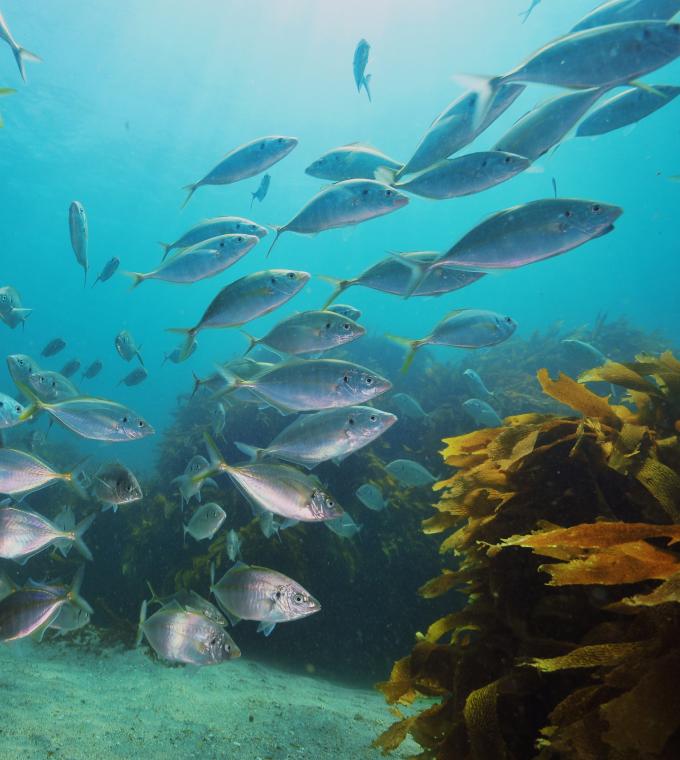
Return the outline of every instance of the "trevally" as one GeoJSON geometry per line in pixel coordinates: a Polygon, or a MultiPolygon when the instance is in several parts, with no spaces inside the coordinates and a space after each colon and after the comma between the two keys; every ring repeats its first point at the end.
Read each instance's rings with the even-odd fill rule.
{"type": "Polygon", "coordinates": [[[343,538],[350,538],[359,533],[363,526],[355,522],[349,513],[344,513],[341,517],[328,521],[324,523],[327,528],[337,535],[343,538]]]}
{"type": "Polygon", "coordinates": [[[175,248],[182,249],[190,247],[209,239],[229,234],[254,235],[262,239],[267,233],[267,229],[246,218],[236,216],[213,217],[203,221],[191,228],[172,243],[160,243],[164,250],[163,260],[175,248]]]}
{"type": "Polygon", "coordinates": [[[82,378],[87,379],[91,379],[98,375],[103,367],[103,363],[97,359],[90,364],[87,369],[82,372],[82,378]]]}
{"type": "Polygon", "coordinates": [[[79,480],[81,474],[80,469],[68,472],[57,472],[49,465],[37,457],[27,452],[13,449],[0,447],[0,494],[5,494],[14,497],[34,491],[51,484],[62,481],[72,484],[81,494],[82,490],[79,480]]]}
{"type": "Polygon", "coordinates": [[[392,397],[392,401],[397,407],[400,413],[409,418],[414,419],[421,419],[428,416],[419,402],[409,394],[403,393],[397,393],[392,397]]]}
{"type": "Polygon", "coordinates": [[[260,202],[262,202],[266,196],[268,192],[271,180],[271,175],[265,174],[262,178],[257,190],[251,193],[251,209],[253,204],[256,199],[260,202]]]}
{"type": "Polygon", "coordinates": [[[80,359],[75,358],[68,361],[61,369],[59,374],[60,374],[66,378],[73,376],[80,368],[81,364],[80,359]]]}
{"type": "Polygon", "coordinates": [[[305,169],[305,173],[314,177],[335,182],[352,179],[375,179],[378,169],[383,168],[396,172],[400,170],[403,164],[389,157],[373,147],[359,143],[351,143],[328,151],[312,163],[305,169]]]}
{"type": "Polygon", "coordinates": [[[120,380],[117,385],[123,384],[129,387],[137,385],[144,381],[148,377],[148,373],[144,367],[138,367],[129,373],[120,380]]]}
{"type": "Polygon", "coordinates": [[[32,313],[32,309],[24,308],[18,291],[13,286],[4,286],[0,288],[0,319],[12,329],[25,322],[28,317],[32,313]]]}
{"type": "Polygon", "coordinates": [[[103,504],[103,511],[112,508],[115,514],[119,505],[129,504],[140,500],[144,497],[141,487],[137,479],[130,469],[118,462],[109,462],[101,465],[92,478],[91,494],[103,504]]]}
{"type": "Polygon", "coordinates": [[[226,547],[227,555],[232,562],[234,562],[241,556],[241,539],[238,532],[232,528],[228,531],[226,539],[226,547]]]}
{"type": "Polygon", "coordinates": [[[346,304],[333,304],[332,306],[328,306],[323,309],[325,311],[330,311],[352,320],[356,322],[360,319],[362,312],[356,307],[346,304]]]}
{"type": "Polygon", "coordinates": [[[66,343],[63,339],[59,338],[55,338],[47,343],[41,352],[42,357],[50,357],[57,354],[66,347],[66,343]]]}
{"type": "Polygon", "coordinates": [[[84,542],[83,536],[94,520],[95,515],[90,515],[75,526],[74,530],[62,530],[48,519],[32,511],[11,507],[1,507],[0,512],[0,558],[13,560],[23,564],[30,558],[52,545],[57,546],[74,545],[86,559],[92,560],[91,552],[84,542]]]}
{"type": "Polygon", "coordinates": [[[197,541],[211,539],[223,524],[226,518],[226,514],[222,508],[214,502],[210,502],[198,507],[198,508],[191,517],[188,524],[183,526],[184,537],[188,533],[197,541]]]}
{"type": "MultiPolygon", "coordinates": [[[[28,385],[41,401],[49,402],[54,401],[60,401],[68,398],[72,398],[79,395],[77,387],[64,375],[58,372],[41,370],[30,374],[27,379],[28,385]]],[[[75,374],[75,370],[70,374],[75,374]]]]}
{"type": "Polygon", "coordinates": [[[114,340],[114,345],[121,358],[128,362],[130,361],[136,356],[143,367],[145,365],[140,352],[141,346],[137,347],[135,340],[132,335],[128,330],[121,330],[114,340]]]}
{"type": "Polygon", "coordinates": [[[616,23],[648,19],[666,21],[672,18],[680,9],[680,0],[608,0],[599,5],[585,16],[572,28],[570,32],[575,32],[616,23]]]}
{"type": "Polygon", "coordinates": [[[22,415],[24,411],[24,406],[6,394],[0,392],[0,430],[16,426],[22,422],[22,415]]]}
{"type": "Polygon", "coordinates": [[[464,380],[469,392],[476,397],[489,400],[494,400],[495,398],[494,394],[487,388],[478,373],[471,369],[466,369],[463,373],[464,380]]]}
{"type": "Polygon", "coordinates": [[[407,459],[398,459],[392,461],[386,465],[386,471],[396,479],[400,484],[410,487],[429,485],[435,482],[436,478],[424,467],[420,463],[407,459]]]}
{"type": "Polygon", "coordinates": [[[153,604],[157,604],[162,607],[172,602],[176,602],[185,609],[197,612],[221,626],[229,625],[227,620],[217,607],[192,590],[182,589],[166,597],[159,598],[150,584],[147,580],[147,585],[153,597],[148,601],[148,605],[153,604]]]}
{"type": "Polygon", "coordinates": [[[198,501],[201,502],[201,490],[204,485],[215,483],[210,479],[210,475],[215,473],[215,469],[206,458],[201,455],[194,455],[188,463],[183,474],[175,478],[171,481],[172,485],[177,483],[181,498],[181,509],[183,509],[185,503],[189,504],[191,500],[195,495],[198,501]]]}
{"type": "Polygon", "coordinates": [[[77,262],[81,265],[84,270],[84,284],[86,284],[88,269],[88,226],[87,217],[83,205],[78,201],[73,201],[70,206],[69,211],[69,227],[71,243],[77,262]]]}
{"type": "Polygon", "coordinates": [[[356,495],[363,505],[373,511],[382,511],[388,507],[388,503],[384,498],[381,489],[377,486],[371,483],[365,483],[356,490],[356,495]]]}
{"type": "Polygon", "coordinates": [[[8,44],[12,51],[23,81],[26,82],[26,77],[24,61],[37,62],[43,62],[40,57],[24,48],[17,43],[10,31],[7,23],[0,12],[0,38],[8,44]]]}
{"type": "Polygon", "coordinates": [[[95,280],[92,286],[93,287],[99,282],[104,282],[110,279],[117,270],[120,264],[120,261],[118,257],[112,257],[105,265],[100,273],[95,280]]]}

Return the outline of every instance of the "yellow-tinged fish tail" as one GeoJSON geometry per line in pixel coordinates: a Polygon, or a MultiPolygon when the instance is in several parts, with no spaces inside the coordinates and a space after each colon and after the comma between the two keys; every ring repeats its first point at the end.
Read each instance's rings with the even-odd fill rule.
{"type": "Polygon", "coordinates": [[[186,206],[196,190],[201,184],[197,182],[183,187],[183,188],[188,194],[183,203],[181,207],[182,209],[186,206]]]}
{"type": "Polygon", "coordinates": [[[122,274],[132,278],[132,282],[129,289],[132,290],[138,286],[142,282],[147,278],[147,274],[139,272],[127,271],[123,271],[122,274]]]}
{"type": "Polygon", "coordinates": [[[414,340],[390,334],[386,334],[386,337],[390,340],[408,349],[406,357],[401,369],[401,373],[406,373],[412,364],[418,349],[427,342],[427,339],[418,339],[414,340]]]}

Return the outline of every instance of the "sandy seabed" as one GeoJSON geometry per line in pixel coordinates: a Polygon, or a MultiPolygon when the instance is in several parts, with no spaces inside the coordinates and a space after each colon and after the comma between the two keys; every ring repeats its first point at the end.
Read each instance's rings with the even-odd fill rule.
{"type": "MultiPolygon", "coordinates": [[[[379,751],[370,747],[371,741],[394,720],[379,693],[340,686],[320,678],[290,674],[244,659],[204,668],[165,667],[138,650],[82,648],[61,639],[41,642],[24,641],[0,646],[0,760],[107,760],[114,759],[251,760],[325,759],[358,760],[382,757],[379,751]]],[[[418,747],[407,741],[391,758],[404,758],[415,753],[418,747]]]]}

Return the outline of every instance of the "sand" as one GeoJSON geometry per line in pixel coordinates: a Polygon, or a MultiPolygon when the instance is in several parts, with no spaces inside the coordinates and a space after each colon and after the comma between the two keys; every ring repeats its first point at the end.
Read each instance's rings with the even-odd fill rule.
{"type": "MultiPolygon", "coordinates": [[[[354,690],[316,677],[292,675],[243,658],[217,666],[201,668],[167,667],[145,655],[145,650],[105,649],[92,639],[86,647],[56,639],[38,644],[28,640],[0,646],[0,716],[0,759],[5,760],[100,760],[138,758],[143,760],[180,758],[184,760],[304,760],[381,758],[381,753],[370,746],[371,741],[394,720],[380,694],[369,690],[354,690]]],[[[407,741],[391,758],[406,758],[419,748],[407,741]]]]}

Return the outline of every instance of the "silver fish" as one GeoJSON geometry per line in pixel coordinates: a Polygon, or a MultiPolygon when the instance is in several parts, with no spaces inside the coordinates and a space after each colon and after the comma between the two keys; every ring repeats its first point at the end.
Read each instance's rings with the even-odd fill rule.
{"type": "Polygon", "coordinates": [[[101,361],[97,359],[89,365],[89,366],[82,374],[82,378],[91,379],[98,375],[103,367],[103,365],[101,361]]]}
{"type": "Polygon", "coordinates": [[[491,406],[486,402],[476,398],[466,400],[463,404],[465,410],[475,421],[479,425],[485,428],[491,428],[503,426],[503,421],[491,406]]]}
{"type": "Polygon", "coordinates": [[[185,357],[182,356],[182,347],[176,347],[171,351],[164,354],[164,359],[161,366],[165,364],[165,362],[170,361],[171,363],[178,364],[184,361],[194,354],[198,347],[198,343],[195,339],[194,341],[188,355],[185,357]]]}
{"type": "Polygon", "coordinates": [[[429,416],[424,410],[419,402],[409,394],[403,393],[397,393],[392,398],[392,400],[401,414],[412,419],[420,419],[429,416]]]}
{"type": "MultiPolygon", "coordinates": [[[[58,401],[78,396],[79,392],[76,386],[69,380],[67,376],[61,373],[52,371],[40,370],[30,374],[27,379],[28,385],[41,401],[58,401]]],[[[65,369],[68,369],[71,375],[77,370],[70,371],[72,368],[66,365],[65,369]]]]}
{"type": "Polygon", "coordinates": [[[680,9],[680,0],[607,0],[591,11],[572,28],[570,32],[575,32],[611,24],[632,21],[650,19],[664,21],[671,19],[680,9]]]}
{"type": "Polygon", "coordinates": [[[87,217],[83,205],[78,201],[73,201],[70,206],[69,211],[69,227],[71,243],[77,262],[84,268],[84,284],[86,284],[88,268],[88,226],[87,217]]]}
{"type": "Polygon", "coordinates": [[[343,538],[349,538],[359,533],[363,526],[361,524],[357,524],[348,513],[346,513],[339,518],[325,523],[328,528],[337,535],[343,538]]]}
{"type": "Polygon", "coordinates": [[[212,407],[211,414],[211,426],[213,435],[216,437],[222,434],[226,424],[226,411],[223,404],[218,402],[212,407]]]}
{"type": "Polygon", "coordinates": [[[371,146],[357,142],[331,149],[309,165],[305,170],[306,174],[317,178],[336,182],[351,179],[375,179],[377,170],[384,168],[398,172],[404,164],[393,159],[371,146]]]}
{"type": "Polygon", "coordinates": [[[208,601],[192,590],[181,589],[168,597],[160,598],[157,596],[150,583],[147,580],[147,585],[153,597],[148,601],[148,605],[153,604],[157,604],[162,607],[174,601],[186,610],[197,612],[213,622],[221,626],[228,626],[228,621],[215,605],[208,601]]]}
{"type": "Polygon", "coordinates": [[[9,506],[0,508],[0,558],[13,560],[23,564],[30,558],[52,545],[65,547],[67,544],[74,545],[86,559],[92,560],[91,552],[83,540],[83,536],[94,520],[96,515],[89,515],[71,530],[62,530],[49,520],[34,512],[9,506]]]}
{"type": "Polygon", "coordinates": [[[195,455],[188,463],[183,474],[175,478],[171,483],[178,484],[178,486],[182,501],[181,505],[183,510],[184,503],[188,504],[193,497],[197,495],[197,500],[201,502],[201,489],[210,479],[209,475],[214,473],[214,469],[206,458],[200,455],[195,455]]]}
{"type": "Polygon", "coordinates": [[[273,457],[304,466],[311,469],[322,462],[332,460],[339,462],[375,440],[393,425],[398,420],[395,415],[369,407],[351,406],[340,409],[332,409],[308,415],[302,415],[284,429],[266,448],[260,449],[238,442],[234,442],[238,449],[257,460],[273,457]]]}
{"type": "Polygon", "coordinates": [[[267,314],[287,302],[301,290],[312,276],[308,272],[278,269],[273,269],[249,274],[224,287],[213,299],[196,325],[190,328],[170,328],[169,332],[176,332],[186,335],[186,341],[181,354],[185,358],[191,350],[195,337],[200,330],[211,328],[222,328],[242,325],[256,318],[267,314]]]}
{"type": "Polygon", "coordinates": [[[28,384],[28,378],[32,373],[41,371],[39,365],[32,357],[22,354],[14,354],[7,357],[7,362],[8,370],[12,379],[18,388],[23,391],[28,384]]]}
{"type": "Polygon", "coordinates": [[[160,243],[164,250],[163,260],[175,248],[182,249],[190,247],[209,239],[228,234],[241,234],[254,235],[261,239],[267,234],[267,229],[246,218],[234,216],[226,216],[207,219],[194,226],[172,243],[160,243]]]}
{"type": "Polygon", "coordinates": [[[222,627],[200,613],[185,609],[179,603],[172,601],[146,619],[147,602],[144,600],[140,613],[138,644],[144,636],[159,657],[170,661],[200,666],[215,665],[240,656],[240,650],[222,627]]]}
{"type": "Polygon", "coordinates": [[[21,416],[24,412],[24,406],[6,394],[0,392],[0,430],[16,426],[22,422],[21,416]]]}
{"type": "Polygon", "coordinates": [[[148,377],[148,373],[144,367],[138,367],[121,379],[117,385],[123,384],[130,387],[140,384],[148,377]]]}
{"type": "Polygon", "coordinates": [[[515,331],[518,324],[510,317],[486,310],[474,309],[459,309],[450,313],[435,327],[431,334],[421,339],[411,340],[394,336],[387,336],[409,349],[402,369],[403,373],[409,368],[418,349],[425,345],[435,345],[473,349],[496,345],[508,339],[515,331]]]}
{"type": "Polygon", "coordinates": [[[111,278],[115,273],[120,265],[120,261],[118,257],[112,257],[105,265],[93,284],[92,288],[99,282],[104,282],[111,278]]]}
{"type": "Polygon", "coordinates": [[[50,357],[58,353],[63,350],[67,346],[64,340],[60,338],[55,338],[46,345],[41,352],[41,355],[45,357],[50,357]]]}
{"type": "Polygon", "coordinates": [[[189,534],[197,541],[204,540],[211,540],[222,525],[226,518],[226,514],[222,508],[217,504],[213,502],[209,502],[199,507],[191,517],[188,524],[183,526],[184,535],[189,534]]]}
{"type": "Polygon", "coordinates": [[[381,489],[377,486],[370,483],[366,483],[359,487],[355,492],[357,497],[365,507],[374,511],[382,511],[388,507],[388,503],[384,498],[381,489]]]}
{"type": "Polygon", "coordinates": [[[257,190],[251,193],[251,209],[253,204],[256,199],[261,203],[267,195],[271,180],[271,175],[265,174],[262,178],[257,190]]]}
{"type": "Polygon", "coordinates": [[[624,90],[608,99],[583,120],[576,131],[576,135],[580,137],[598,135],[633,124],[648,116],[674,100],[680,93],[680,87],[667,85],[653,85],[653,91],[648,91],[635,87],[624,90]]]}
{"type": "Polygon", "coordinates": [[[225,156],[220,163],[199,181],[183,188],[189,193],[183,205],[187,204],[194,192],[200,187],[206,185],[221,185],[233,183],[256,175],[264,171],[288,155],[298,144],[298,138],[274,135],[256,139],[234,149],[225,156]]]}
{"type": "Polygon", "coordinates": [[[135,288],[144,281],[152,279],[178,284],[188,284],[212,277],[226,270],[246,255],[260,240],[258,236],[241,234],[230,234],[208,239],[184,250],[162,264],[156,269],[146,273],[136,272],[124,272],[133,279],[131,288],[135,288]]]}
{"type": "Polygon", "coordinates": [[[389,463],[385,469],[391,475],[403,485],[413,487],[429,485],[435,482],[436,478],[427,469],[417,462],[407,459],[397,459],[389,463]]]}
{"type": "Polygon", "coordinates": [[[54,620],[50,623],[49,628],[59,631],[59,635],[63,635],[70,632],[77,630],[89,624],[91,617],[91,613],[74,602],[68,600],[61,608],[54,620]]]}
{"type": "Polygon", "coordinates": [[[467,369],[462,373],[469,392],[474,396],[488,401],[495,400],[494,394],[488,390],[478,373],[471,369],[467,369]]]}
{"type": "Polygon", "coordinates": [[[248,380],[238,378],[227,370],[223,370],[225,377],[230,383],[230,390],[246,388],[258,398],[274,407],[283,414],[302,411],[313,411],[350,406],[366,402],[390,390],[391,382],[366,368],[343,360],[331,359],[292,359],[276,365],[248,380]]]}
{"type": "Polygon", "coordinates": [[[345,304],[333,304],[332,306],[328,306],[323,309],[326,311],[331,311],[356,322],[361,316],[361,311],[355,307],[345,304]]]}
{"type": "Polygon", "coordinates": [[[144,362],[140,353],[141,345],[138,347],[133,337],[130,332],[126,330],[122,330],[116,337],[114,341],[114,345],[118,354],[126,361],[129,362],[136,356],[142,366],[144,366],[144,362]]]}
{"type": "Polygon", "coordinates": [[[312,235],[326,230],[353,225],[394,212],[408,203],[408,198],[393,188],[375,180],[353,179],[336,183],[322,189],[286,224],[275,228],[276,233],[267,257],[283,232],[293,232],[312,235]]]}
{"type": "Polygon", "coordinates": [[[135,475],[124,465],[118,462],[110,462],[100,466],[94,475],[91,490],[94,496],[103,503],[103,511],[112,508],[115,514],[119,505],[128,504],[141,500],[144,496],[141,487],[135,475]]]}
{"type": "Polygon", "coordinates": [[[357,87],[357,91],[360,93],[362,87],[365,89],[369,102],[371,102],[371,96],[369,86],[371,75],[365,73],[370,51],[370,44],[363,38],[359,40],[355,49],[353,60],[353,71],[355,83],[357,87]]]}
{"type": "Polygon", "coordinates": [[[233,625],[241,619],[260,621],[258,631],[262,631],[265,635],[269,635],[276,624],[301,619],[320,611],[321,604],[297,582],[277,571],[257,566],[249,566],[239,562],[235,565],[216,583],[211,583],[211,590],[233,625]]]}
{"type": "Polygon", "coordinates": [[[229,559],[233,562],[237,561],[241,554],[241,539],[238,533],[234,529],[230,529],[227,534],[226,543],[226,548],[229,559]]]}
{"type": "Polygon", "coordinates": [[[23,81],[26,82],[25,61],[36,62],[42,62],[41,58],[35,54],[27,50],[18,44],[13,37],[5,20],[0,12],[0,38],[10,46],[23,81]]]}
{"type": "Polygon", "coordinates": [[[70,472],[57,472],[45,462],[29,453],[9,448],[0,448],[0,494],[15,496],[31,492],[60,481],[70,483],[78,490],[79,482],[80,470],[70,472]]]}
{"type": "Polygon", "coordinates": [[[23,308],[20,296],[17,290],[11,286],[4,286],[0,288],[0,319],[12,329],[25,322],[28,317],[32,313],[32,309],[23,308]]]}
{"type": "Polygon", "coordinates": [[[306,311],[292,315],[279,323],[262,338],[257,339],[243,331],[250,343],[246,353],[258,345],[263,345],[281,355],[296,355],[323,352],[351,342],[363,336],[367,330],[350,319],[333,312],[320,310],[318,311],[306,311]]]}

